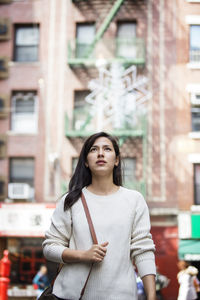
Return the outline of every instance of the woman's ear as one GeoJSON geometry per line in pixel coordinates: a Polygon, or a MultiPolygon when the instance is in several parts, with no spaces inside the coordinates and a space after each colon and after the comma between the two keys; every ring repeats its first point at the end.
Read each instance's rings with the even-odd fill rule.
{"type": "Polygon", "coordinates": [[[87,162],[85,162],[85,163],[86,168],[90,167],[89,166],[87,162]]]}
{"type": "Polygon", "coordinates": [[[117,167],[119,163],[119,157],[117,155],[115,165],[117,167]]]}

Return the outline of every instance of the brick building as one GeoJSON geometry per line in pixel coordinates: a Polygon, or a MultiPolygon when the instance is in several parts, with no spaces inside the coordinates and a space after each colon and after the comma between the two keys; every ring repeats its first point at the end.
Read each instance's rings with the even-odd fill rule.
{"type": "Polygon", "coordinates": [[[176,299],[178,287],[176,277],[178,271],[176,265],[178,258],[188,259],[200,269],[200,253],[199,249],[200,237],[199,221],[200,215],[200,156],[199,152],[200,122],[200,1],[178,0],[59,0],[0,0],[0,171],[0,193],[1,205],[0,214],[5,216],[3,226],[0,230],[0,249],[9,248],[12,258],[13,266],[11,279],[13,283],[29,283],[38,266],[43,260],[40,246],[47,220],[57,199],[65,190],[76,163],[83,139],[98,128],[98,114],[91,115],[91,105],[84,99],[91,93],[88,86],[92,79],[98,78],[101,68],[100,61],[109,72],[116,63],[121,65],[123,70],[136,65],[137,75],[148,78],[147,90],[152,95],[145,103],[146,113],[136,118],[127,113],[129,122],[120,123],[120,127],[109,125],[103,129],[108,130],[119,138],[124,166],[124,185],[141,191],[146,199],[150,210],[152,226],[152,234],[157,247],[156,258],[159,271],[171,279],[170,284],[163,292],[167,300],[176,299]],[[23,216],[24,220],[20,226],[14,221],[23,216]]]}

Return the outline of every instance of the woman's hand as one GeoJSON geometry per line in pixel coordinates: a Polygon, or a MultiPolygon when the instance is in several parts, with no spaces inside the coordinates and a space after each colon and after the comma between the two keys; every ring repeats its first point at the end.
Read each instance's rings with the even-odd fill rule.
{"type": "Polygon", "coordinates": [[[75,250],[67,248],[63,251],[62,256],[62,258],[65,263],[70,262],[101,262],[104,258],[106,254],[107,250],[108,242],[105,242],[101,244],[94,244],[90,249],[86,250],[75,250]]]}
{"type": "Polygon", "coordinates": [[[108,242],[104,242],[104,243],[97,245],[99,244],[94,244],[89,250],[85,251],[83,251],[82,260],[88,262],[101,262],[104,258],[106,254],[107,250],[108,242]]]}

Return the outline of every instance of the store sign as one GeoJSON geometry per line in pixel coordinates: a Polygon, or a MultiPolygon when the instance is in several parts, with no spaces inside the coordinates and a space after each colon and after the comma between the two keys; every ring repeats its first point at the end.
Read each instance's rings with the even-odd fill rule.
{"type": "Polygon", "coordinates": [[[200,221],[200,214],[198,213],[192,213],[192,214],[189,212],[180,212],[178,216],[178,230],[179,238],[182,239],[189,239],[191,238],[196,239],[200,239],[200,225],[199,227],[200,221]]]}
{"type": "Polygon", "coordinates": [[[12,204],[0,203],[0,236],[14,236],[37,237],[43,237],[45,232],[49,227],[52,214],[55,208],[56,204],[46,204],[42,203],[40,204],[34,203],[29,204],[29,203],[12,204]]]}
{"type": "Polygon", "coordinates": [[[182,213],[181,212],[178,216],[178,235],[180,239],[186,239],[191,238],[191,218],[190,213],[186,212],[182,213]]]}
{"type": "Polygon", "coordinates": [[[189,261],[200,261],[200,254],[185,254],[184,259],[184,260],[189,261]]]}

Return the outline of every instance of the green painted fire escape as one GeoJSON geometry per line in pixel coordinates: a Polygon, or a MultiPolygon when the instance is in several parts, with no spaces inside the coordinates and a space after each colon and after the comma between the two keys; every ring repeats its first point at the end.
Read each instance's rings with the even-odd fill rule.
{"type": "MultiPolygon", "coordinates": [[[[69,42],[68,47],[68,63],[72,68],[78,66],[82,66],[86,67],[91,66],[95,66],[96,59],[94,56],[94,50],[98,43],[102,38],[105,32],[109,26],[111,22],[119,10],[124,1],[125,0],[116,0],[114,4],[98,30],[95,35],[93,41],[89,46],[86,52],[83,57],[76,57],[76,51],[72,47],[71,42],[69,42]]],[[[146,193],[146,183],[145,183],[147,159],[147,120],[145,117],[140,120],[139,126],[132,128],[125,128],[118,130],[112,130],[111,134],[118,137],[121,145],[129,138],[136,138],[138,137],[142,139],[143,165],[143,175],[141,181],[132,183],[132,186],[127,186],[127,187],[136,189],[142,192],[145,197],[146,193]]],[[[94,131],[88,128],[88,124],[90,124],[92,118],[90,114],[86,112],[85,120],[79,129],[75,128],[75,122],[79,117],[79,115],[83,115],[85,112],[83,110],[81,114],[80,107],[78,111],[74,110],[73,120],[69,119],[68,115],[66,115],[65,123],[65,127],[66,137],[70,138],[77,138],[79,137],[84,138],[94,133],[94,131]]],[[[138,52],[140,56],[133,59],[128,58],[124,58],[114,57],[111,59],[106,59],[108,63],[118,62],[124,65],[135,65],[140,64],[145,65],[144,39],[135,38],[136,47],[140,47],[138,52]]],[[[71,0],[75,3],[82,1],[88,1],[86,0],[71,0]]]]}
{"type": "Polygon", "coordinates": [[[94,39],[93,43],[92,43],[88,53],[87,54],[88,58],[90,56],[94,49],[97,43],[102,37],[106,30],[109,26],[112,20],[117,13],[119,9],[124,1],[125,0],[117,0],[114,4],[110,11],[106,17],[103,23],[100,27],[95,36],[94,39]]]}
{"type": "MultiPolygon", "coordinates": [[[[83,65],[87,67],[95,65],[96,59],[94,53],[94,51],[98,43],[102,38],[105,32],[122,5],[125,0],[116,0],[111,9],[98,30],[95,35],[92,43],[88,46],[88,50],[84,53],[84,57],[79,57],[76,52],[77,42],[71,41],[68,42],[68,64],[72,67],[83,65]]],[[[137,49],[138,49],[136,57],[121,57],[115,54],[114,57],[106,58],[108,63],[117,62],[127,66],[132,64],[143,65],[145,64],[145,54],[144,39],[140,38],[135,38],[133,42],[137,49]]],[[[125,42],[124,41],[120,41],[120,39],[109,39],[108,43],[110,44],[113,43],[117,49],[120,44],[125,42]]],[[[74,1],[72,2],[79,2],[84,0],[74,1]]]]}

